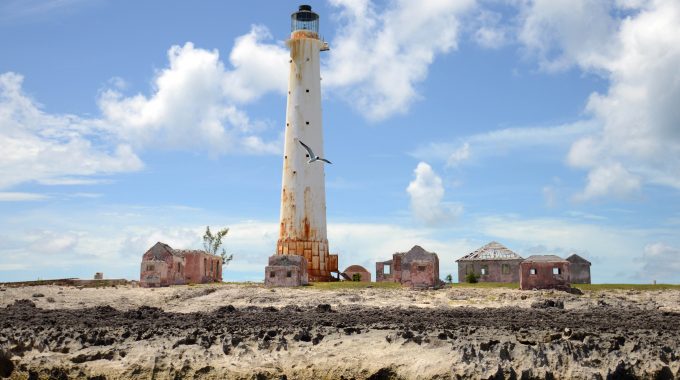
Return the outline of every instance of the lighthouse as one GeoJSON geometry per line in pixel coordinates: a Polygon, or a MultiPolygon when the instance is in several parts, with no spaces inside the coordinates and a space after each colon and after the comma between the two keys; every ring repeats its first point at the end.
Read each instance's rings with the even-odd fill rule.
{"type": "Polygon", "coordinates": [[[313,159],[324,156],[321,102],[320,52],[328,49],[328,45],[319,38],[319,17],[309,5],[301,5],[298,11],[291,14],[291,37],[286,43],[290,50],[288,91],[287,100],[283,164],[279,238],[277,242],[276,255],[299,255],[306,259],[309,281],[329,281],[333,279],[332,272],[338,272],[338,255],[330,255],[327,236],[324,161],[313,159]],[[317,157],[310,157],[311,150],[317,157]]]}

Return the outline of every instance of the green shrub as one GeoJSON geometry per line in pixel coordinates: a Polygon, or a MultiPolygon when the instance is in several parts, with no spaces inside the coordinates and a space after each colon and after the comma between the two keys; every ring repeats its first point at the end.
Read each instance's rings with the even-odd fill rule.
{"type": "Polygon", "coordinates": [[[479,276],[474,273],[471,272],[466,275],[466,282],[471,283],[477,283],[479,278],[479,276]]]}

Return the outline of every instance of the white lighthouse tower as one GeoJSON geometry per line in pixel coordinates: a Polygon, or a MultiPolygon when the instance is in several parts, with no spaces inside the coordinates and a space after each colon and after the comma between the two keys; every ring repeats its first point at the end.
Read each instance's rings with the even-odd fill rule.
{"type": "Polygon", "coordinates": [[[329,255],[326,224],[325,181],[324,167],[325,163],[321,161],[307,162],[312,158],[301,142],[313,150],[315,155],[324,157],[322,125],[320,82],[320,52],[328,49],[327,44],[318,38],[319,16],[311,10],[310,5],[301,5],[298,11],[291,15],[291,36],[287,43],[290,50],[290,63],[284,148],[279,239],[277,243],[277,255],[296,255],[306,257],[309,281],[328,281],[332,279],[331,272],[338,272],[338,264],[337,255],[329,255]]]}

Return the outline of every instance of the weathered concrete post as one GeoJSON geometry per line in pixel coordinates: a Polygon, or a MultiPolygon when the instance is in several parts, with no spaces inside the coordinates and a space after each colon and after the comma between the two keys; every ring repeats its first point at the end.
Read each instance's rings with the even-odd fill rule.
{"type": "Polygon", "coordinates": [[[329,255],[326,226],[325,179],[323,162],[308,163],[309,156],[300,141],[310,147],[317,156],[324,157],[321,110],[320,75],[320,51],[328,50],[327,44],[318,38],[319,16],[307,5],[301,5],[298,11],[291,15],[291,36],[287,43],[290,50],[290,64],[286,119],[280,222],[280,232],[276,254],[281,255],[298,255],[307,258],[309,281],[328,281],[332,279],[331,272],[337,272],[337,255],[329,255]]]}

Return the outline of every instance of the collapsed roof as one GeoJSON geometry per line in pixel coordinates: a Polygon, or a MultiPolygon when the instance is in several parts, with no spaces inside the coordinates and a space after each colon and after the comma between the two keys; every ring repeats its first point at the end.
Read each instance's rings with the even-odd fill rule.
{"type": "Polygon", "coordinates": [[[455,262],[466,261],[478,261],[501,260],[523,260],[523,258],[498,242],[493,241],[480,248],[460,258],[455,262]]]}

